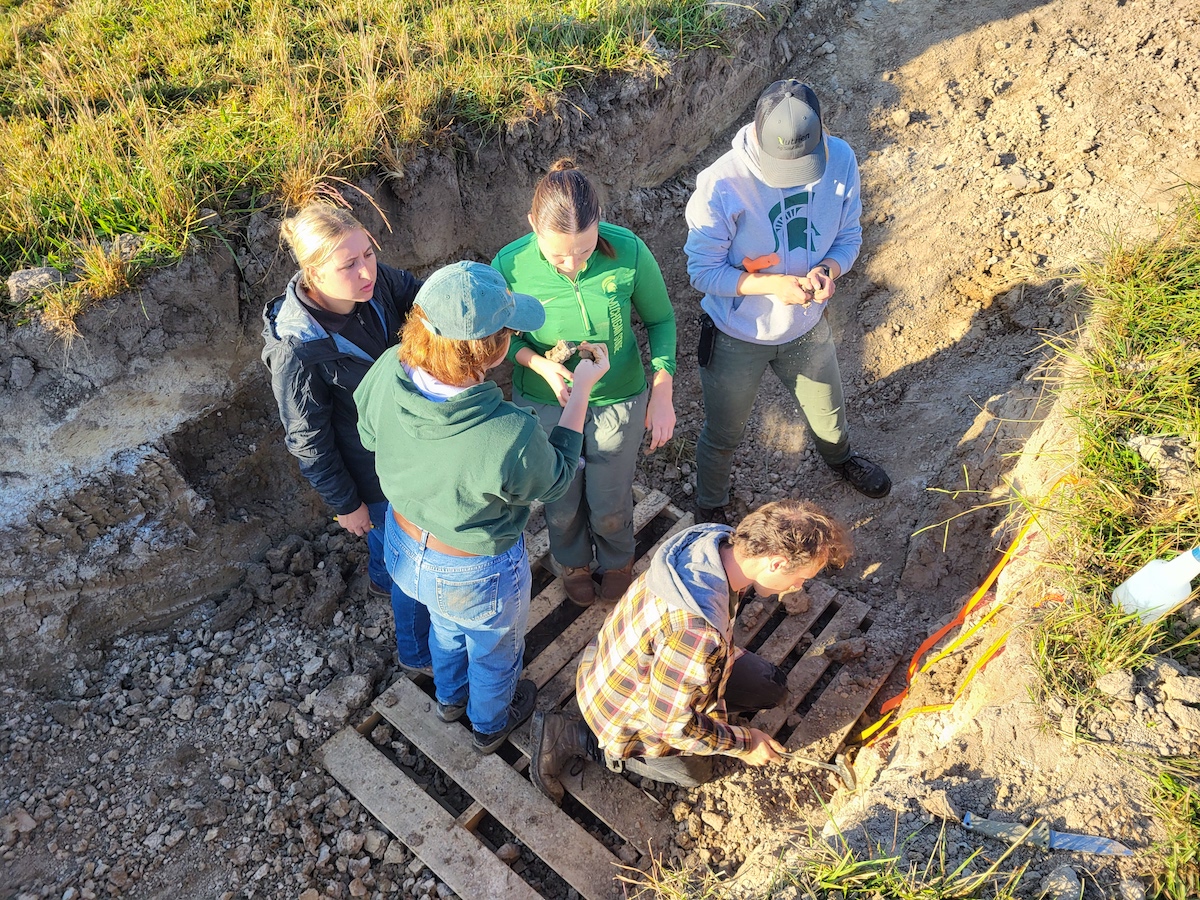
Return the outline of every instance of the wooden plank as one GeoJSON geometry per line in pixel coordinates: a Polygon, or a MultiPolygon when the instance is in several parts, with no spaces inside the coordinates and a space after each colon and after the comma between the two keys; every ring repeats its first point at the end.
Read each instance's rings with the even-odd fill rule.
{"type": "Polygon", "coordinates": [[[429,698],[407,679],[400,679],[374,701],[373,707],[447,773],[460,787],[586,898],[600,900],[617,896],[613,884],[615,857],[496,754],[479,754],[464,740],[461,725],[440,723],[431,712],[429,698]]]}
{"type": "Polygon", "coordinates": [[[670,503],[670,498],[663,492],[656,490],[651,490],[635,505],[633,526],[635,535],[641,531],[648,523],[658,516],[661,511],[670,503]]]}
{"type": "MultiPolygon", "coordinates": [[[[522,677],[531,679],[540,686],[547,683],[569,664],[598,632],[613,605],[598,601],[589,607],[572,623],[526,667],[522,677]]],[[[634,565],[633,573],[635,577],[645,571],[654,555],[663,544],[676,534],[692,524],[690,515],[683,515],[634,565]]],[[[666,495],[658,491],[650,491],[635,510],[635,526],[639,517],[637,509],[642,509],[643,525],[655,516],[665,503],[666,495]]]]}
{"type": "Polygon", "coordinates": [[[461,827],[473,832],[477,829],[479,824],[488,811],[477,801],[472,803],[469,807],[456,817],[455,822],[461,827]]]}
{"type": "Polygon", "coordinates": [[[808,625],[799,618],[790,616],[783,619],[767,639],[754,653],[780,667],[808,630],[808,625]]]}
{"type": "Polygon", "coordinates": [[[547,558],[549,554],[549,536],[548,531],[542,530],[533,535],[526,537],[526,549],[529,560],[531,571],[535,570],[539,567],[545,567],[547,558]]]}
{"type": "MultiPolygon", "coordinates": [[[[578,774],[563,772],[559,778],[566,791],[622,838],[643,853],[651,851],[660,852],[668,846],[674,832],[674,824],[665,808],[621,776],[589,760],[583,760],[578,774]]],[[[527,757],[532,755],[529,724],[525,723],[510,735],[511,742],[527,757]]],[[[569,707],[571,711],[578,712],[577,706],[572,702],[569,707]]]]}
{"type": "Polygon", "coordinates": [[[788,674],[788,696],[776,707],[759,712],[752,721],[751,725],[774,736],[828,667],[831,661],[823,655],[824,648],[840,639],[842,633],[856,630],[871,608],[857,599],[841,597],[841,607],[797,663],[788,674]]]}
{"type": "Polygon", "coordinates": [[[575,694],[576,676],[580,662],[585,651],[581,650],[571,662],[565,666],[551,679],[544,684],[539,685],[537,701],[537,708],[545,710],[557,710],[575,694]]]}
{"type": "Polygon", "coordinates": [[[779,597],[757,598],[753,601],[743,605],[735,622],[733,642],[736,647],[746,647],[769,621],[780,605],[779,597]],[[747,608],[756,602],[761,605],[759,614],[752,617],[747,614],[747,608]]]}
{"type": "Polygon", "coordinates": [[[780,622],[776,629],[755,652],[777,665],[782,665],[804,634],[808,633],[836,597],[836,591],[831,589],[821,590],[819,585],[813,584],[813,590],[804,593],[810,602],[806,612],[788,616],[780,622]]]}
{"type": "Polygon", "coordinates": [[[805,754],[818,759],[831,757],[841,745],[849,732],[892,672],[901,656],[870,646],[864,656],[846,665],[813,705],[806,711],[802,720],[786,742],[787,748],[802,750],[805,754]],[[869,673],[869,678],[864,685],[856,673],[869,673]],[[838,679],[844,678],[853,684],[838,684],[838,679]]]}
{"type": "Polygon", "coordinates": [[[526,629],[527,633],[539,624],[567,599],[564,585],[561,577],[557,577],[535,597],[531,601],[526,629]]]}
{"type": "Polygon", "coordinates": [[[532,680],[540,687],[550,681],[574,659],[598,632],[613,605],[597,602],[582,612],[578,618],[563,630],[557,638],[526,666],[522,676],[532,680]]]}
{"type": "Polygon", "coordinates": [[[403,842],[459,896],[482,900],[540,900],[539,895],[515,873],[484,846],[474,834],[462,828],[406,775],[398,769],[365,738],[352,728],[344,728],[324,744],[318,754],[319,760],[330,774],[355,797],[394,835],[403,842]]]}

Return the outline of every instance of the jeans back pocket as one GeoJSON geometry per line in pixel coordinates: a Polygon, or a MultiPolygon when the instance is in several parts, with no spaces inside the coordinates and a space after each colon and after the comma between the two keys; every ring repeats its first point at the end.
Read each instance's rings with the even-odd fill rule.
{"type": "Polygon", "coordinates": [[[445,618],[466,625],[484,624],[496,615],[500,607],[499,589],[501,577],[497,571],[480,577],[474,571],[457,577],[454,573],[438,574],[436,578],[436,599],[438,610],[445,618]]]}

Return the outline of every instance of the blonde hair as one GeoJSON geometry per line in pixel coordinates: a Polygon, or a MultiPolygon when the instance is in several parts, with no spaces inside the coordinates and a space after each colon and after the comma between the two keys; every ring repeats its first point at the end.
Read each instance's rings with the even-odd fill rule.
{"type": "Polygon", "coordinates": [[[737,527],[732,539],[732,545],[747,557],[784,556],[788,561],[788,570],[815,565],[841,567],[847,562],[853,552],[851,540],[844,527],[814,504],[800,500],[783,500],[769,503],[750,513],[737,527]]]}
{"type": "Polygon", "coordinates": [[[444,384],[460,387],[482,381],[489,368],[494,365],[506,347],[512,329],[502,328],[497,332],[484,338],[472,340],[457,340],[434,334],[426,325],[426,317],[420,305],[414,305],[403,328],[398,353],[400,360],[411,368],[420,368],[444,384]]]}
{"type": "Polygon", "coordinates": [[[362,230],[371,238],[369,233],[349,211],[325,203],[313,202],[300,209],[297,214],[283,221],[280,231],[281,238],[289,248],[302,271],[320,266],[330,258],[342,240],[356,231],[362,230]]]}

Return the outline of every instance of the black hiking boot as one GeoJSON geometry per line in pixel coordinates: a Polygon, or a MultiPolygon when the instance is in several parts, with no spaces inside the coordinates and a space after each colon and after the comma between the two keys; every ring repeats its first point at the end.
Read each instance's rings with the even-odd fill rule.
{"type": "Polygon", "coordinates": [[[486,755],[497,750],[510,733],[530,716],[534,709],[537,693],[537,686],[532,680],[523,679],[518,682],[514,695],[508,707],[508,717],[506,725],[499,731],[488,734],[473,729],[473,744],[476,750],[486,755]]]}
{"type": "Polygon", "coordinates": [[[881,466],[857,454],[853,454],[844,462],[838,465],[831,465],[830,468],[846,481],[855,489],[866,496],[875,499],[886,497],[890,492],[892,485],[890,478],[881,466]]]}
{"type": "Polygon", "coordinates": [[[727,508],[722,506],[710,508],[697,506],[694,519],[696,524],[709,523],[724,525],[730,524],[728,519],[727,508]]]}

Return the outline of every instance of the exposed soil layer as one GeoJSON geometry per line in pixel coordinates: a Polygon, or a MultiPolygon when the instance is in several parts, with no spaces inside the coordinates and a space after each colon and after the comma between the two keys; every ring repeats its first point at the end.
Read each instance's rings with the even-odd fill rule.
{"type": "MultiPolygon", "coordinates": [[[[954,611],[996,561],[1003,506],[957,515],[1008,493],[1012,479],[1031,497],[1045,491],[1071,455],[1068,424],[1043,401],[1047,335],[1071,336],[1086,313],[1067,279],[1079,260],[1098,255],[1112,231],[1146,232],[1173,184],[1200,180],[1200,58],[1194,5],[1182,0],[939,3],[934,0],[813,4],[741,38],[731,59],[703,54],[682,82],[614,84],[479,153],[476,166],[444,156],[421,157],[395,187],[375,186],[398,231],[384,242],[384,259],[419,269],[460,255],[483,259],[518,233],[536,171],[568,151],[607,188],[606,216],[646,237],[663,267],[679,315],[678,440],[643,462],[641,477],[689,507],[694,477],[692,448],[703,417],[694,359],[696,298],[683,270],[684,208],[698,170],[722,152],[759,89],[779,71],[812,82],[824,101],[829,126],[859,152],[865,205],[863,254],[831,305],[856,449],[886,466],[896,487],[884,502],[860,498],[821,465],[780,386],[766,377],[734,474],[738,510],[786,495],[813,498],[854,526],[858,555],[831,583],[874,607],[872,633],[906,654],[954,611]],[[473,192],[474,178],[508,190],[494,210],[473,192]],[[462,200],[448,206],[425,191],[438,184],[462,200]]],[[[237,257],[188,274],[196,301],[185,314],[149,303],[144,324],[126,312],[110,357],[101,341],[84,344],[63,368],[35,334],[5,333],[5,388],[22,401],[3,411],[6,445],[2,575],[6,641],[0,750],[1,896],[438,896],[438,881],[312,763],[312,751],[394,674],[387,606],[365,596],[362,544],[329,527],[282,451],[256,358],[256,308],[287,276],[269,218],[258,215],[241,233],[237,257]],[[17,670],[33,646],[64,648],[52,665],[17,670]],[[126,631],[185,611],[171,631],[139,635],[126,631]],[[192,339],[158,325],[180,314],[192,339]]],[[[692,793],[645,786],[670,804],[680,828],[667,860],[733,872],[785,830],[827,825],[813,789],[831,797],[836,822],[859,847],[901,845],[917,858],[931,850],[945,807],[1118,838],[1142,854],[1158,834],[1136,776],[1107,751],[1113,744],[1172,754],[1198,752],[1191,670],[1163,666],[1114,679],[1110,716],[1081,720],[1027,703],[1025,653],[1017,631],[1009,647],[950,712],[917,720],[857,762],[862,792],[853,799],[798,767],[750,770],[730,761],[723,779],[692,793]],[[1088,731],[1100,746],[1073,740],[1088,731]]],[[[1147,862],[1022,851],[1030,897],[1067,865],[1088,897],[1134,897],[1147,862]]],[[[1021,622],[1028,570],[1013,565],[998,587],[1002,626],[1021,622]]],[[[948,823],[949,866],[981,845],[992,858],[1002,852],[948,823]]],[[[425,762],[385,729],[371,737],[423,775],[425,762]]],[[[952,694],[971,647],[935,673],[931,685],[952,694]]],[[[750,866],[743,880],[751,897],[766,892],[750,866]]],[[[1022,560],[1035,565],[1039,538],[1032,536],[1022,560]]],[[[551,896],[570,896],[547,876],[551,896]]]]}

